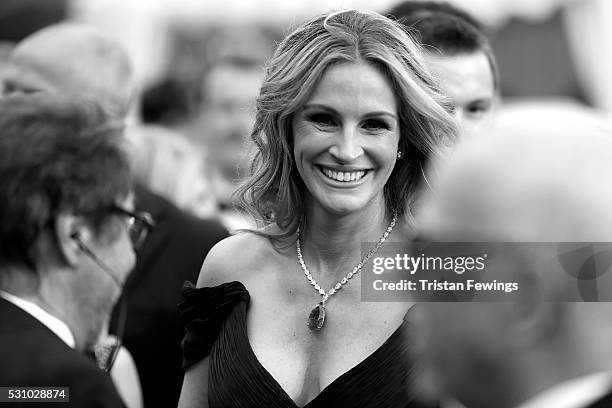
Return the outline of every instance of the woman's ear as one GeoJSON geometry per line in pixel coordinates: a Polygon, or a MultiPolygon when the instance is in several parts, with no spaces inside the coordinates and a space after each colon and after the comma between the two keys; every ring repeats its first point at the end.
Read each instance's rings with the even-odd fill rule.
{"type": "Polygon", "coordinates": [[[80,243],[85,230],[82,220],[72,214],[61,214],[56,217],[54,225],[54,231],[58,249],[59,252],[63,258],[69,265],[74,266],[78,263],[79,256],[81,251],[80,247],[80,243]]]}

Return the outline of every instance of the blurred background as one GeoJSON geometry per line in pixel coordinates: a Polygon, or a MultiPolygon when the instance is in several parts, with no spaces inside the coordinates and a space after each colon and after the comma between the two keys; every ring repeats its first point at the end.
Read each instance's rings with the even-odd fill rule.
{"type": "MultiPolygon", "coordinates": [[[[368,8],[383,13],[396,3],[391,0],[349,0],[339,1],[317,0],[304,1],[292,0],[227,0],[223,1],[197,0],[3,0],[0,4],[0,40],[7,42],[17,41],[42,26],[63,19],[71,19],[90,23],[109,31],[130,50],[143,89],[169,77],[177,76],[183,81],[205,69],[207,59],[218,57],[217,52],[260,52],[262,59],[272,48],[272,41],[277,40],[293,25],[319,12],[347,7],[368,8]],[[260,26],[270,38],[248,35],[246,31],[260,26]]],[[[608,77],[612,64],[612,3],[606,0],[450,0],[449,2],[465,9],[488,26],[502,72],[502,92],[505,97],[568,97],[607,110],[612,110],[612,82],[608,77]]]]}
{"type": "MultiPolygon", "coordinates": [[[[263,75],[262,66],[284,34],[301,21],[318,13],[339,8],[367,8],[384,13],[397,3],[392,0],[299,1],[295,0],[172,0],[1,0],[0,5],[0,59],[5,58],[14,43],[42,27],[64,19],[88,23],[103,29],[124,45],[130,53],[140,91],[140,103],[134,119],[164,128],[140,143],[148,146],[140,168],[140,176],[153,190],[170,198],[181,207],[204,217],[215,216],[229,207],[229,196],[234,187],[236,163],[243,169],[250,154],[241,147],[253,120],[251,108],[263,75]],[[176,177],[177,162],[185,167],[180,174],[206,174],[205,178],[178,183],[176,177]],[[185,140],[169,143],[169,132],[183,136],[185,140]],[[202,149],[198,159],[193,153],[192,144],[202,149]],[[214,198],[207,193],[213,189],[214,198]]],[[[603,112],[606,116],[612,114],[612,81],[608,75],[612,70],[612,2],[608,0],[452,0],[448,1],[468,11],[486,26],[500,67],[503,105],[510,107],[517,103],[581,104],[603,112]]],[[[245,224],[230,211],[224,222],[229,228],[245,224]]]]}

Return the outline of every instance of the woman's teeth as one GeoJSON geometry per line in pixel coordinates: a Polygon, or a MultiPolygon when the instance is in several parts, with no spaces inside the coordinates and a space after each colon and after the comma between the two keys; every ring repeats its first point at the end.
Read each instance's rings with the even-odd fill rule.
{"type": "Polygon", "coordinates": [[[361,171],[341,172],[328,169],[324,168],[320,168],[323,174],[327,177],[336,181],[345,182],[356,181],[361,179],[365,175],[366,171],[361,171]]]}

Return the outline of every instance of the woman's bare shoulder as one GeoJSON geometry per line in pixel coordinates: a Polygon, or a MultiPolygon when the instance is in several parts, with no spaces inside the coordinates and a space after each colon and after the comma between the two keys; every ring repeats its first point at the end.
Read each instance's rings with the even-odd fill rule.
{"type": "Polygon", "coordinates": [[[279,254],[271,240],[267,237],[251,232],[240,232],[236,234],[224,239],[215,245],[209,252],[202,266],[196,287],[212,286],[216,286],[222,283],[233,281],[243,281],[245,272],[251,274],[263,268],[265,264],[279,254]]]}

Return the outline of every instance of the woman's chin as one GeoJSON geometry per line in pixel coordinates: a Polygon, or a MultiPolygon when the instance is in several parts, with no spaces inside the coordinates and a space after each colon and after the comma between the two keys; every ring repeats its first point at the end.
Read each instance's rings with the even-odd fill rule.
{"type": "Polygon", "coordinates": [[[309,198],[315,207],[319,207],[323,212],[333,214],[340,216],[349,215],[355,213],[365,212],[374,208],[378,209],[384,207],[384,199],[381,192],[377,193],[370,190],[363,189],[339,190],[341,191],[325,188],[316,190],[315,194],[311,194],[309,198]]]}
{"type": "Polygon", "coordinates": [[[358,213],[366,210],[368,202],[360,199],[344,199],[342,200],[336,200],[338,201],[324,203],[322,206],[325,212],[339,216],[343,216],[350,215],[354,213],[358,213]]]}

